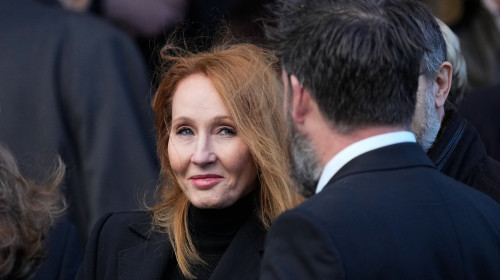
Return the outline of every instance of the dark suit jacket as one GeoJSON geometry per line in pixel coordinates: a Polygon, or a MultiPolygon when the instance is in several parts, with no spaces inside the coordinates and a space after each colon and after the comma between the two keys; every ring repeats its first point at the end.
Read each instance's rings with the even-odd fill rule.
{"type": "Polygon", "coordinates": [[[500,279],[500,206],[489,197],[438,172],[420,147],[413,143],[401,143],[374,150],[359,156],[348,163],[334,176],[323,190],[296,208],[281,215],[272,225],[267,237],[261,275],[261,280],[276,279],[500,279]]]}
{"type": "Polygon", "coordinates": [[[60,8],[46,6],[33,0],[1,0],[0,5],[0,141],[10,149],[18,160],[23,174],[31,179],[40,179],[57,155],[61,156],[67,167],[64,190],[70,202],[71,221],[81,230],[82,236],[86,236],[95,222],[105,213],[138,209],[142,193],[148,186],[154,189],[158,170],[156,158],[147,72],[141,54],[128,36],[102,21],[84,14],[71,13],[60,8]]]}
{"type": "MultiPolygon", "coordinates": [[[[126,212],[107,215],[100,220],[94,228],[88,243],[83,265],[77,275],[77,279],[106,279],[135,280],[139,279],[158,280],[163,279],[166,269],[177,269],[167,266],[175,256],[167,235],[163,233],[159,233],[151,230],[152,212],[126,212]]],[[[256,217],[252,215],[239,230],[215,269],[210,279],[217,280],[240,279],[244,280],[257,279],[262,256],[265,231],[256,217]]]]}

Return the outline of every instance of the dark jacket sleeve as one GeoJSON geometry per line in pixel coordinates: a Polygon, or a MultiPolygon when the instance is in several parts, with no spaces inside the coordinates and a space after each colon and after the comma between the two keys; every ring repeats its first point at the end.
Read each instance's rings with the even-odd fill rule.
{"type": "Polygon", "coordinates": [[[309,279],[345,279],[341,261],[336,251],[336,247],[326,230],[322,229],[321,225],[313,220],[313,217],[309,217],[297,211],[292,210],[281,215],[273,224],[270,229],[266,242],[263,262],[261,268],[261,280],[309,279]]]}

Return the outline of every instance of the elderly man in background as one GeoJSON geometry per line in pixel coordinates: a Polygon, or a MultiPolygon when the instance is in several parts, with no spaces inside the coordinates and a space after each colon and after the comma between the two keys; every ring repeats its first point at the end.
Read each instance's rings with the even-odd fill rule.
{"type": "Polygon", "coordinates": [[[489,156],[477,131],[469,122],[458,113],[455,106],[446,100],[453,96],[455,101],[459,101],[465,90],[467,83],[466,65],[460,51],[460,45],[456,36],[442,21],[438,20],[441,30],[435,30],[428,21],[422,20],[420,24],[429,47],[431,51],[424,56],[424,74],[420,76],[415,117],[413,121],[413,128],[418,142],[424,149],[440,171],[487,194],[500,203],[500,163],[489,156]],[[445,41],[439,40],[442,31],[445,41]]]}

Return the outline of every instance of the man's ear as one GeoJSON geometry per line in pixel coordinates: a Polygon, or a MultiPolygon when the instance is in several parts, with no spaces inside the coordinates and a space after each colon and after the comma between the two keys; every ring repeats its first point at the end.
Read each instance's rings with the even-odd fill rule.
{"type": "Polygon", "coordinates": [[[308,113],[310,111],[310,107],[311,97],[308,91],[304,88],[295,75],[290,75],[290,81],[292,93],[292,118],[296,123],[301,124],[305,122],[305,117],[308,113]]]}
{"type": "Polygon", "coordinates": [[[438,89],[435,94],[435,104],[436,108],[440,108],[440,107],[444,106],[446,100],[449,94],[451,88],[452,78],[452,74],[453,68],[450,62],[446,61],[440,65],[436,79],[436,84],[437,82],[438,89]]]}

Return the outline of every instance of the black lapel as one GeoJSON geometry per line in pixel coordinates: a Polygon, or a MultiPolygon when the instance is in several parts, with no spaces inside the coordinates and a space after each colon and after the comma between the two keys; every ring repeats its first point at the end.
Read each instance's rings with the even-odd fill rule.
{"type": "Polygon", "coordinates": [[[258,218],[253,214],[245,223],[233,239],[210,278],[212,280],[224,280],[231,279],[248,280],[252,279],[257,280],[259,275],[260,266],[264,249],[264,242],[266,231],[261,224],[258,218]]]}
{"type": "Polygon", "coordinates": [[[173,257],[173,250],[169,241],[167,234],[155,232],[151,230],[151,218],[148,214],[147,216],[141,216],[140,220],[133,221],[129,226],[130,230],[137,234],[139,241],[131,247],[119,252],[119,264],[118,279],[129,280],[145,279],[152,280],[161,280],[164,276],[167,265],[173,257]]]}

